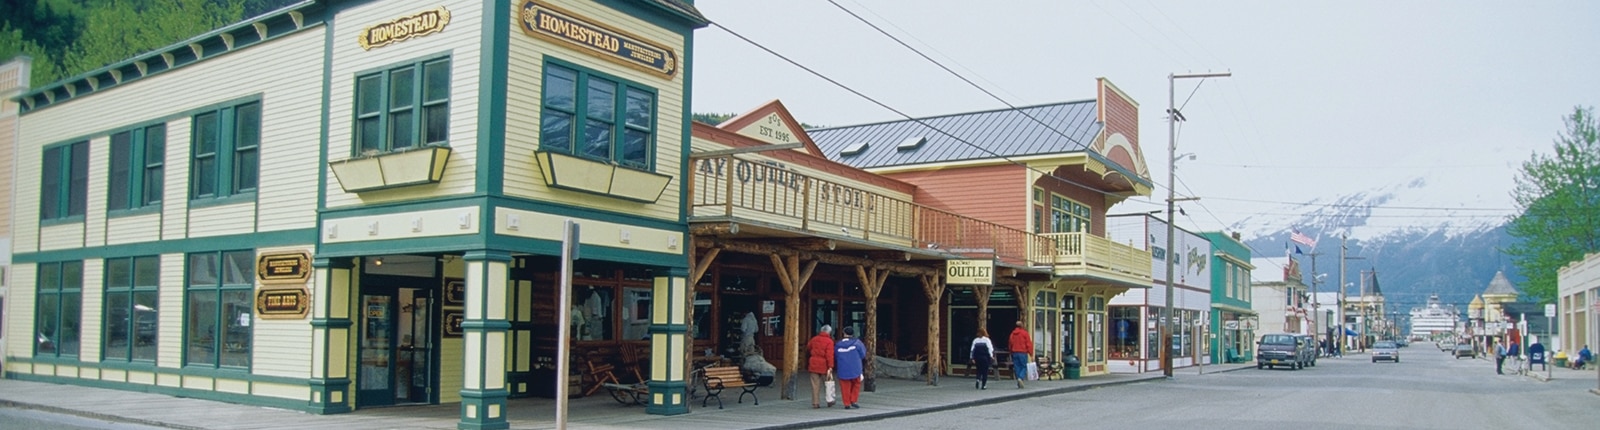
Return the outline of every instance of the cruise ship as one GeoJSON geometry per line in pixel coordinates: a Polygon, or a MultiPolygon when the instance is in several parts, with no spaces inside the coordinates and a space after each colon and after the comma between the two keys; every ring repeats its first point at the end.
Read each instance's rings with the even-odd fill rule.
{"type": "Polygon", "coordinates": [[[1455,331],[1459,316],[1457,309],[1454,305],[1446,305],[1441,303],[1438,295],[1434,294],[1429,297],[1426,306],[1412,309],[1410,313],[1411,331],[1411,337],[1427,339],[1438,333],[1447,333],[1455,331]]]}

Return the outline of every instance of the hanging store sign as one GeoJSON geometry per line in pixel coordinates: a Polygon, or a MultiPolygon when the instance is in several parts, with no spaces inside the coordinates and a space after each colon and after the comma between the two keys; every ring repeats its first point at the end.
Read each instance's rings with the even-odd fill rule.
{"type": "Polygon", "coordinates": [[[450,13],[445,7],[441,6],[435,9],[397,18],[391,21],[370,26],[363,28],[358,36],[358,43],[363,49],[367,50],[442,31],[449,22],[451,17],[450,13]]]}
{"type": "Polygon", "coordinates": [[[994,260],[946,260],[946,283],[953,285],[994,285],[994,260]]]}
{"type": "Polygon", "coordinates": [[[304,287],[293,287],[285,288],[279,287],[277,288],[265,288],[258,290],[256,294],[255,307],[256,314],[263,319],[299,319],[307,317],[310,303],[309,293],[304,287]]]}
{"type": "Polygon", "coordinates": [[[656,73],[670,80],[675,75],[678,65],[675,51],[639,37],[605,25],[593,22],[571,13],[530,0],[523,3],[519,15],[522,29],[525,34],[597,53],[602,57],[631,67],[656,73]]]}
{"type": "Polygon", "coordinates": [[[308,253],[301,251],[296,252],[276,253],[266,253],[258,255],[256,273],[259,281],[264,284],[303,284],[308,281],[311,271],[311,260],[308,253]]]}

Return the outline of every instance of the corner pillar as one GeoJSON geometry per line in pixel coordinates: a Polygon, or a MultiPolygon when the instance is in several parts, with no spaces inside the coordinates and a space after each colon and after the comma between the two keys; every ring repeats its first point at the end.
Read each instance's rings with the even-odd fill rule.
{"type": "Polygon", "coordinates": [[[309,379],[310,397],[307,407],[309,412],[320,414],[346,413],[352,411],[351,398],[352,381],[348,373],[351,358],[350,338],[353,325],[350,315],[354,270],[353,258],[315,258],[313,262],[311,325],[312,330],[311,349],[311,375],[309,379]]]}
{"type": "Polygon", "coordinates": [[[507,319],[508,267],[512,259],[509,253],[498,251],[472,251],[464,255],[467,299],[462,327],[464,344],[464,365],[460,422],[456,427],[463,430],[492,430],[510,428],[505,413],[509,393],[506,384],[506,341],[510,324],[507,319]]]}
{"type": "Polygon", "coordinates": [[[651,342],[651,379],[648,383],[650,398],[646,409],[647,413],[657,415],[676,415],[688,413],[686,393],[685,362],[689,343],[688,324],[688,310],[682,307],[689,302],[687,298],[691,293],[688,283],[688,270],[684,268],[669,268],[665,273],[655,277],[653,286],[652,321],[649,329],[651,342]]]}

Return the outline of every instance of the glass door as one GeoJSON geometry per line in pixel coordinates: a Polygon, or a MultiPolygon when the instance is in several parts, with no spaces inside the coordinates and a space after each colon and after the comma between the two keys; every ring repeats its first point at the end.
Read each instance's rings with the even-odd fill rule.
{"type": "Polygon", "coordinates": [[[395,398],[393,394],[394,380],[394,326],[396,314],[394,292],[382,292],[376,293],[364,292],[361,296],[361,333],[359,338],[358,391],[357,400],[358,406],[381,406],[394,404],[395,398]]]}
{"type": "Polygon", "coordinates": [[[357,405],[362,407],[431,402],[434,346],[433,290],[417,288],[381,288],[365,287],[361,297],[361,320],[359,340],[358,389],[357,405]]]}

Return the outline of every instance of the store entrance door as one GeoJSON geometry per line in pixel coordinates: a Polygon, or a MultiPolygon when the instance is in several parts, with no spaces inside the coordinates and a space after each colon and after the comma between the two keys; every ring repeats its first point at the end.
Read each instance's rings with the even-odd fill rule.
{"type": "Polygon", "coordinates": [[[433,289],[424,288],[363,286],[360,304],[360,326],[357,407],[364,407],[431,403],[435,339],[432,334],[434,323],[433,289]]]}

